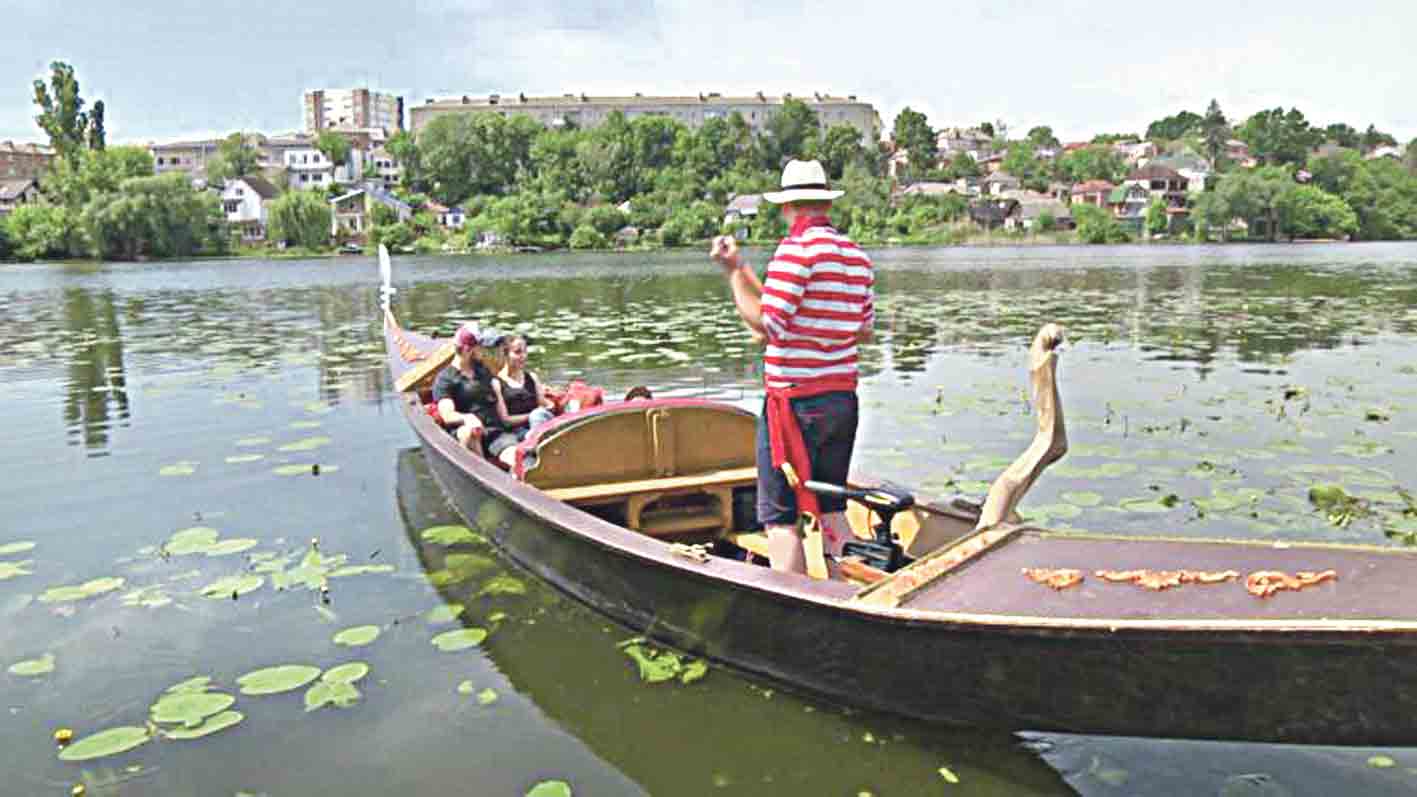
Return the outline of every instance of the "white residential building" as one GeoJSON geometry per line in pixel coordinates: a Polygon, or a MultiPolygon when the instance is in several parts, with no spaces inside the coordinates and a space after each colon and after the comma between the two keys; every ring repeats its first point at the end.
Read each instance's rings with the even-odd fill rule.
{"type": "Polygon", "coordinates": [[[248,176],[226,181],[221,193],[222,206],[228,223],[240,229],[243,240],[263,240],[266,236],[269,205],[278,195],[278,189],[262,176],[248,176]]]}
{"type": "Polygon", "coordinates": [[[350,88],[346,89],[324,89],[308,91],[303,94],[305,130],[313,134],[324,130],[375,129],[390,132],[404,129],[403,118],[403,98],[392,94],[371,91],[367,88],[350,88]]]}

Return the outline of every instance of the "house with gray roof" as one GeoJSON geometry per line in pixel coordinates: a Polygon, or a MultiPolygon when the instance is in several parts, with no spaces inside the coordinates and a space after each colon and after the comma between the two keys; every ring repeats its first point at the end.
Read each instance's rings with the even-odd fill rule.
{"type": "Polygon", "coordinates": [[[251,175],[226,181],[221,192],[222,207],[229,225],[240,231],[243,241],[257,241],[265,239],[270,204],[279,196],[279,190],[263,176],[251,175]]]}
{"type": "Polygon", "coordinates": [[[33,179],[16,179],[0,180],[0,217],[7,216],[21,205],[37,203],[41,198],[37,181],[33,179]]]}

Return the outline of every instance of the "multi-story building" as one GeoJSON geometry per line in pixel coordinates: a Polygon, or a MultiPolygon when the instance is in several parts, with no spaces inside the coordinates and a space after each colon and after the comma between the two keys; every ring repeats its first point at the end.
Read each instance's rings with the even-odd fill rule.
{"type": "Polygon", "coordinates": [[[375,128],[390,132],[404,129],[403,119],[404,99],[391,94],[375,92],[365,88],[325,89],[304,92],[304,119],[306,132],[313,133],[328,129],[368,129],[375,128]]]}
{"type": "Polygon", "coordinates": [[[438,116],[450,113],[497,113],[502,115],[525,114],[548,126],[574,124],[583,127],[593,127],[605,122],[617,110],[628,118],[643,116],[664,116],[694,128],[713,118],[724,118],[737,111],[754,131],[760,130],[783,106],[787,99],[799,99],[817,113],[822,126],[849,124],[859,129],[865,144],[872,145],[880,138],[880,118],[873,106],[851,94],[845,97],[820,94],[796,97],[790,94],[776,96],[760,93],[750,96],[725,96],[719,93],[699,94],[695,96],[589,96],[585,94],[566,94],[559,96],[531,97],[524,94],[432,99],[410,109],[410,126],[416,133],[438,116]]]}
{"type": "Polygon", "coordinates": [[[0,142],[0,180],[22,179],[41,180],[49,168],[55,156],[53,150],[47,146],[36,144],[16,144],[8,140],[0,142]]]}
{"type": "Polygon", "coordinates": [[[154,170],[157,175],[175,171],[181,171],[193,177],[205,177],[208,163],[217,156],[220,139],[215,139],[201,140],[149,145],[149,150],[154,160],[154,170]]]}

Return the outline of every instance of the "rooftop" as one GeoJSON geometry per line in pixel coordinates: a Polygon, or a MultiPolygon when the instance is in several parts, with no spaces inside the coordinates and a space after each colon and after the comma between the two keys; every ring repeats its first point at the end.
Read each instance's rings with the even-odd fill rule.
{"type": "Polygon", "coordinates": [[[30,179],[14,179],[0,181],[0,200],[11,201],[17,198],[26,190],[31,186],[35,185],[35,181],[30,179]]]}
{"type": "Polygon", "coordinates": [[[562,105],[569,102],[590,106],[616,106],[638,104],[678,105],[737,104],[757,103],[778,104],[788,99],[797,99],[810,105],[821,104],[839,104],[870,105],[853,95],[843,96],[817,93],[799,96],[791,94],[771,95],[760,93],[742,96],[726,96],[716,92],[693,95],[661,95],[599,96],[572,93],[545,96],[509,95],[494,94],[475,97],[466,94],[461,97],[429,98],[424,106],[446,106],[453,105],[485,107],[498,106],[562,105]]]}

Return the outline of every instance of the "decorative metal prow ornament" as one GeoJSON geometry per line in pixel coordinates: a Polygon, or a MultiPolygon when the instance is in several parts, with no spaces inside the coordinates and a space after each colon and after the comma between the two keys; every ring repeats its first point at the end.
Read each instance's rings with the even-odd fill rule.
{"type": "Polygon", "coordinates": [[[1058,355],[1056,348],[1064,341],[1064,330],[1059,324],[1050,323],[1043,326],[1035,336],[1029,351],[1029,364],[1032,395],[1038,419],[1038,430],[1030,445],[991,485],[976,528],[987,529],[1014,518],[1014,510],[1045,469],[1064,456],[1068,448],[1061,402],[1057,388],[1056,376],[1058,355]]]}

